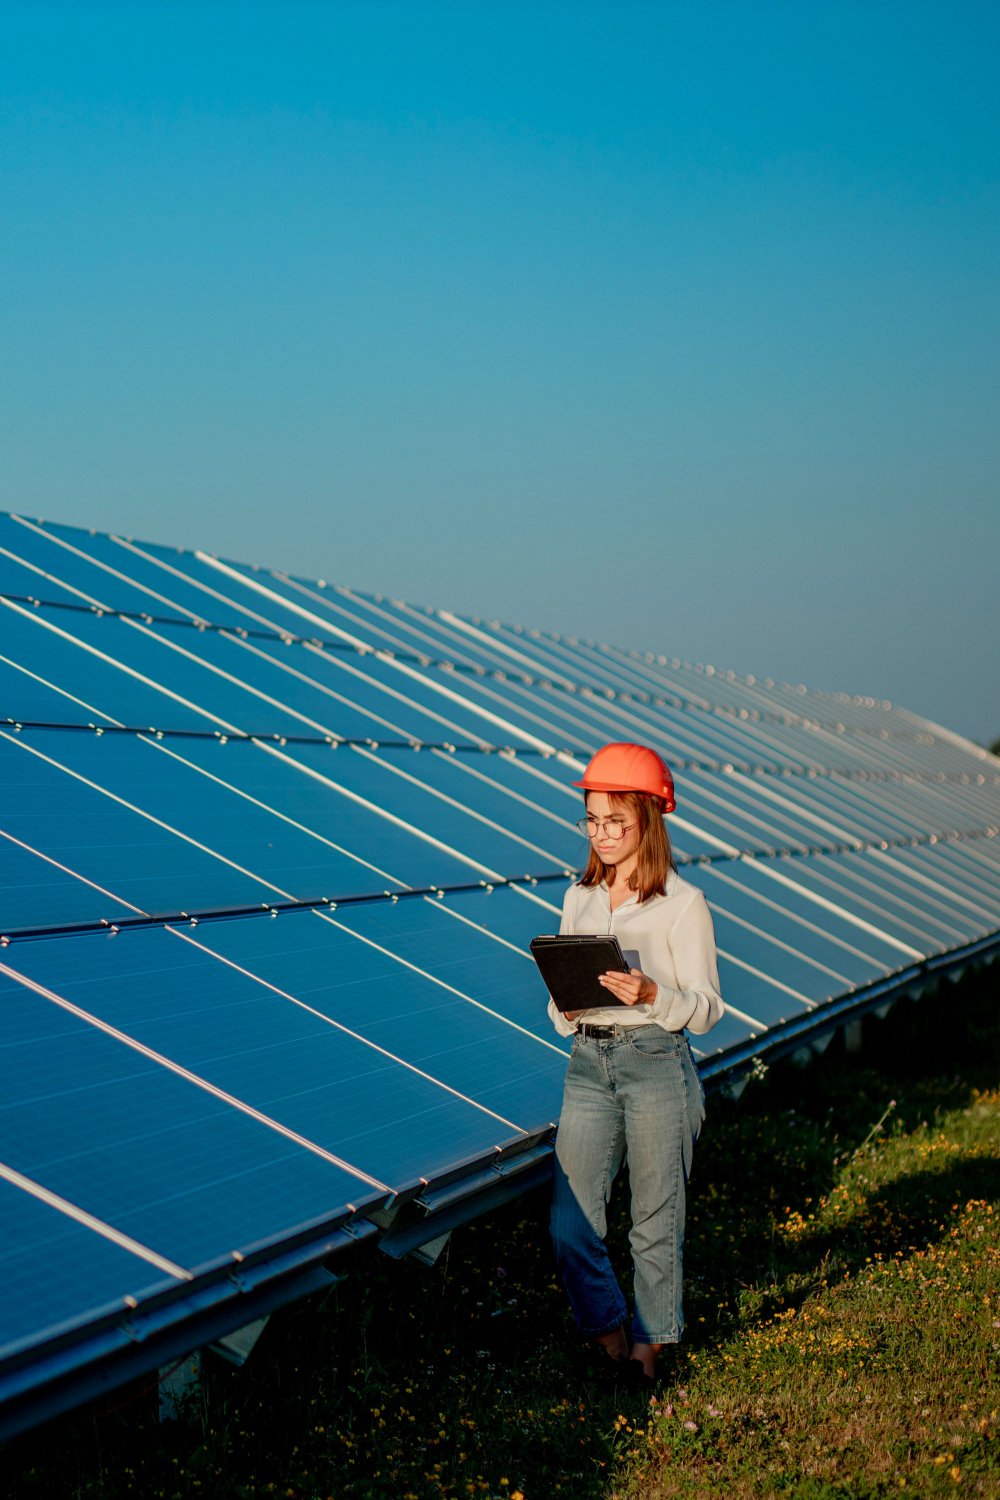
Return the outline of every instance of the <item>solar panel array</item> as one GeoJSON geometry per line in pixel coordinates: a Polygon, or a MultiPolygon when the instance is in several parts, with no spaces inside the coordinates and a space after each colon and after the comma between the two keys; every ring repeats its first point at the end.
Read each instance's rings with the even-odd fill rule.
{"type": "Polygon", "coordinates": [[[890,705],[752,680],[591,642],[473,619],[190,552],[0,514],[0,746],[5,792],[2,811],[0,1200],[3,1208],[0,1398],[24,1400],[172,1322],[193,1328],[212,1299],[233,1301],[300,1247],[316,1256],[387,1225],[401,1202],[439,1208],[535,1168],[559,1109],[566,1045],[552,1033],[527,942],[556,928],[563,890],[583,855],[574,778],[600,743],[623,739],[654,743],[675,770],[678,810],[669,822],[679,865],[707,894],[716,923],[727,1018],[695,1047],[704,1074],[723,1073],[772,1043],[818,1031],[835,1011],[896,987],[931,965],[991,947],[1000,926],[1000,763],[967,742],[890,705]]]}

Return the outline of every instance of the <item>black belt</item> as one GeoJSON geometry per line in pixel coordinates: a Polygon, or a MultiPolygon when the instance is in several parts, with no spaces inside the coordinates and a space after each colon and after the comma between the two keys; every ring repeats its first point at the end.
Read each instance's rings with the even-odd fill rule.
{"type": "Polygon", "coordinates": [[[618,1024],[602,1025],[587,1023],[582,1023],[578,1028],[579,1032],[588,1037],[599,1040],[609,1040],[624,1036],[629,1032],[639,1028],[633,1027],[628,1027],[618,1024]]]}
{"type": "Polygon", "coordinates": [[[642,1028],[642,1025],[654,1024],[656,1023],[642,1023],[636,1026],[626,1026],[618,1024],[602,1025],[587,1023],[581,1023],[577,1028],[579,1033],[587,1037],[597,1040],[610,1040],[622,1038],[642,1028]]]}

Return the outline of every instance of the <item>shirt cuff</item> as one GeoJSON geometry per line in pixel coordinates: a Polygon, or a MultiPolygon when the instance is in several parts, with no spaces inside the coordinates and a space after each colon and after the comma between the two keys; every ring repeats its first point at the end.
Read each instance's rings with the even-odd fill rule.
{"type": "Polygon", "coordinates": [[[657,992],[653,1002],[649,1005],[647,1011],[649,1018],[668,1030],[677,1031],[683,1030],[684,1022],[678,1025],[676,1014],[670,1014],[677,1011],[679,1001],[683,1011],[685,996],[683,991],[657,984],[657,992]]]}
{"type": "Polygon", "coordinates": [[[552,1000],[548,1001],[548,1014],[558,1034],[565,1037],[575,1035],[577,1030],[577,1023],[568,1021],[552,1000]]]}

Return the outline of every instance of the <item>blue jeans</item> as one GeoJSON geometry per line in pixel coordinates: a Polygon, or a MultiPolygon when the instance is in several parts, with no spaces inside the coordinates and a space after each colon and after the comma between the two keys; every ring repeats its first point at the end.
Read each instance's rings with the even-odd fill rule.
{"type": "Polygon", "coordinates": [[[551,1228],[557,1263],[578,1328],[590,1337],[610,1332],[624,1323],[628,1311],[606,1250],[607,1206],[613,1181],[627,1154],[630,1177],[635,1306],[631,1332],[635,1341],[656,1344],[677,1343],[682,1332],[682,1264],[686,1183],[704,1113],[703,1093],[685,1036],[651,1024],[633,1028],[619,1027],[614,1039],[596,1040],[581,1033],[574,1039],[557,1137],[551,1228]]]}

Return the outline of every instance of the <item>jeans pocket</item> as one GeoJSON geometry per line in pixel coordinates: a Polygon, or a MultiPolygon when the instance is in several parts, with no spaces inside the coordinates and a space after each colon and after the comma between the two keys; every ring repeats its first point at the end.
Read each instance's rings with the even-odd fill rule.
{"type": "Polygon", "coordinates": [[[645,1055],[659,1055],[668,1056],[676,1054],[683,1039],[682,1034],[668,1031],[654,1023],[637,1027],[632,1030],[628,1039],[632,1047],[638,1052],[645,1055]]]}

